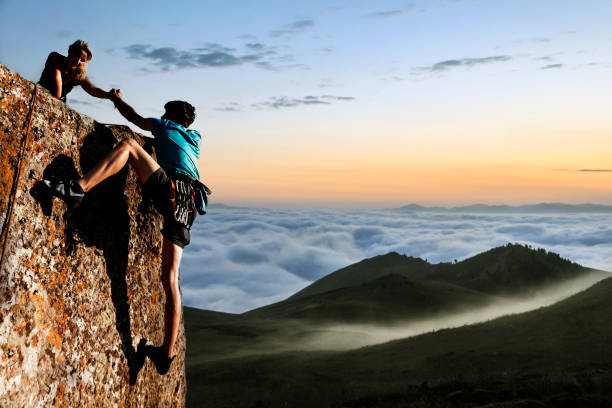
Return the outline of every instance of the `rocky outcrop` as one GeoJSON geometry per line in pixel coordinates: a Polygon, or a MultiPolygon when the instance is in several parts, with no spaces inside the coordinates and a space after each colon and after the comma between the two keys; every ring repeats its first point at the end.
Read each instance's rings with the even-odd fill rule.
{"type": "Polygon", "coordinates": [[[134,172],[127,168],[93,189],[78,209],[68,210],[63,202],[45,197],[37,188],[37,181],[44,177],[63,177],[85,173],[121,139],[134,136],[127,127],[102,125],[70,108],[39,87],[35,95],[35,86],[0,64],[0,217],[2,254],[0,272],[0,407],[184,407],[185,384],[184,365],[185,338],[182,322],[175,350],[177,357],[169,374],[160,377],[149,360],[140,370],[136,363],[136,345],[144,337],[159,345],[163,337],[163,315],[164,295],[160,280],[161,244],[160,228],[161,220],[149,203],[140,197],[141,186],[134,172]]]}

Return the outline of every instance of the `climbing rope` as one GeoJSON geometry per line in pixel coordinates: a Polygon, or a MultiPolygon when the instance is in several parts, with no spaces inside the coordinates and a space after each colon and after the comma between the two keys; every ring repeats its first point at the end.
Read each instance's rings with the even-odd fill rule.
{"type": "Polygon", "coordinates": [[[29,112],[24,123],[25,132],[22,137],[18,157],[17,169],[14,175],[9,198],[9,202],[7,212],[0,239],[2,243],[2,250],[0,258],[0,272],[4,264],[6,244],[8,239],[8,234],[12,220],[13,213],[19,181],[23,170],[24,157],[28,146],[28,141],[34,109],[37,101],[37,93],[38,87],[35,85],[31,100],[29,112]]]}

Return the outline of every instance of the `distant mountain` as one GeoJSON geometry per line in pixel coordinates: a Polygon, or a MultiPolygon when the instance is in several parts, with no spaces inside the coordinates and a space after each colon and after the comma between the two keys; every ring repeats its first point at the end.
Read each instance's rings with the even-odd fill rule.
{"type": "Polygon", "coordinates": [[[421,259],[400,255],[394,252],[361,261],[332,273],[317,281],[283,301],[247,312],[244,316],[262,318],[282,318],[303,319],[311,321],[357,322],[410,320],[448,313],[454,310],[486,306],[501,297],[510,297],[530,294],[549,285],[591,274],[600,275],[606,273],[587,268],[562,258],[557,254],[520,245],[509,244],[488,251],[457,263],[447,263],[431,264],[421,259]]]}
{"type": "Polygon", "coordinates": [[[441,281],[492,294],[511,293],[578,276],[582,273],[588,273],[592,270],[562,258],[558,254],[517,244],[509,244],[490,250],[460,262],[431,264],[420,258],[410,257],[393,252],[364,260],[327,275],[288,298],[294,299],[341,288],[357,286],[389,274],[397,274],[415,280],[430,280],[441,281]]]}
{"type": "Polygon", "coordinates": [[[376,256],[372,258],[366,259],[329,274],[294,294],[288,299],[294,299],[337,289],[360,285],[389,274],[396,274],[408,276],[406,271],[412,271],[415,273],[428,269],[431,265],[421,258],[410,257],[392,252],[385,255],[376,256]]]}
{"type": "Polygon", "coordinates": [[[231,206],[226,204],[220,203],[212,203],[208,205],[209,210],[210,209],[241,209],[242,207],[231,206]]]}
{"type": "Polygon", "coordinates": [[[538,204],[514,206],[504,205],[495,205],[477,204],[465,206],[447,207],[428,207],[415,204],[411,204],[393,209],[393,211],[412,212],[438,212],[461,213],[552,213],[612,213],[612,206],[585,203],[585,204],[542,203],[541,203],[538,204]]]}
{"type": "Polygon", "coordinates": [[[438,316],[458,308],[472,308],[483,307],[501,299],[477,291],[442,282],[412,280],[399,274],[391,273],[362,284],[328,291],[308,296],[294,297],[288,300],[253,310],[242,315],[250,318],[301,319],[312,322],[343,322],[347,323],[366,322],[397,322],[438,316]]]}

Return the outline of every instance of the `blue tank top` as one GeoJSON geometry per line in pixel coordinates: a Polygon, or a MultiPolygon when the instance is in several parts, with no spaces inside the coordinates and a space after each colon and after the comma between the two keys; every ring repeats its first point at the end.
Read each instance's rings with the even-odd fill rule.
{"type": "Polygon", "coordinates": [[[193,178],[199,181],[199,173],[197,167],[197,162],[200,150],[199,145],[202,138],[199,132],[195,130],[187,129],[171,120],[152,118],[153,127],[152,132],[155,138],[155,145],[158,164],[167,171],[184,174],[193,178]]]}

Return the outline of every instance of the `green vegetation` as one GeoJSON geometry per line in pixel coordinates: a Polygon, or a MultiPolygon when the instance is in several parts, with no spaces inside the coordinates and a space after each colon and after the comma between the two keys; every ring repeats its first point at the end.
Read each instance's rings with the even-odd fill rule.
{"type": "Polygon", "coordinates": [[[187,356],[188,406],[199,407],[593,407],[612,407],[612,357],[608,357],[607,344],[612,338],[612,279],[607,279],[584,291],[551,306],[478,324],[442,330],[353,350],[325,346],[341,340],[357,343],[368,335],[368,326],[362,331],[335,330],[333,324],[375,321],[395,329],[424,317],[451,315],[460,307],[477,308],[490,303],[526,292],[535,293],[551,283],[586,276],[594,281],[603,277],[602,272],[587,269],[545,251],[514,245],[494,249],[459,263],[431,265],[422,260],[391,254],[362,261],[333,273],[283,302],[238,315],[185,308],[184,315],[188,343],[187,356]],[[321,334],[321,348],[306,340],[321,334]]]}

